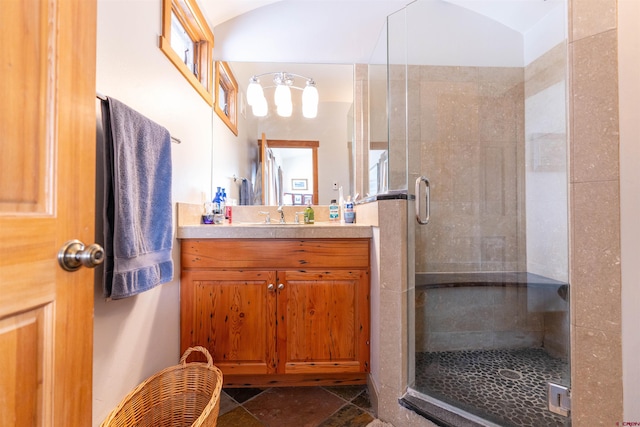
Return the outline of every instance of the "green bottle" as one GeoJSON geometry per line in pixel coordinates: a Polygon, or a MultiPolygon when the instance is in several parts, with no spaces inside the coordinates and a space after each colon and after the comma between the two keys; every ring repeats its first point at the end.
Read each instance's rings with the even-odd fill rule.
{"type": "Polygon", "coordinates": [[[305,210],[304,213],[304,223],[307,224],[314,224],[314,210],[312,209],[310,203],[305,210]]]}

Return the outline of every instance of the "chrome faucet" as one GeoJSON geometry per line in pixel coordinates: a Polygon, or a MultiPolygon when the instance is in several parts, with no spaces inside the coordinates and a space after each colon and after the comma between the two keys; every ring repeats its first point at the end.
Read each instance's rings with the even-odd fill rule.
{"type": "Polygon", "coordinates": [[[299,216],[300,215],[304,215],[304,212],[295,212],[295,218],[294,222],[295,224],[299,224],[300,223],[299,216]]]}
{"type": "Polygon", "coordinates": [[[265,223],[269,223],[271,222],[270,213],[266,211],[259,211],[259,214],[264,215],[266,215],[265,219],[265,223]]]}
{"type": "Polygon", "coordinates": [[[280,214],[280,222],[281,224],[285,224],[286,223],[284,213],[283,206],[279,206],[277,210],[280,214]]]}

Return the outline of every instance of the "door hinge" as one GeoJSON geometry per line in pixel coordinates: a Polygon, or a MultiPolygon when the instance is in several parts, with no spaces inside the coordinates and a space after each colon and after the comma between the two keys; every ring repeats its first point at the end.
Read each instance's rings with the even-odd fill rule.
{"type": "Polygon", "coordinates": [[[571,399],[569,387],[552,383],[547,383],[548,408],[551,412],[568,417],[571,409],[571,399]]]}

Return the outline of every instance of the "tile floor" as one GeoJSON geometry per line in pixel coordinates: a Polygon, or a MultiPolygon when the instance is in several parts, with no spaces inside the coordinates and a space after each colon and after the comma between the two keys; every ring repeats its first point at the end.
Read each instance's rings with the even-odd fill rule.
{"type": "Polygon", "coordinates": [[[223,389],[220,404],[220,413],[216,427],[359,427],[365,427],[374,419],[366,385],[360,386],[300,387],[288,387],[263,389],[249,388],[223,389]]]}

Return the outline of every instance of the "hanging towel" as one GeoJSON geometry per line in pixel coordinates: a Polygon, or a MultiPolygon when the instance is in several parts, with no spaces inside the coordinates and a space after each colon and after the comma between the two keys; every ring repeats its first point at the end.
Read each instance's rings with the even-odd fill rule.
{"type": "Polygon", "coordinates": [[[172,228],[171,180],[172,174],[170,134],[167,130],[110,96],[107,103],[103,103],[103,116],[106,120],[105,127],[105,204],[104,233],[106,257],[105,261],[104,296],[116,299],[132,296],[173,279],[173,263],[171,255],[173,241],[172,228]]]}
{"type": "Polygon", "coordinates": [[[277,191],[277,203],[279,206],[283,204],[284,197],[283,178],[283,172],[282,168],[278,165],[277,177],[277,181],[276,185],[277,191]]]}
{"type": "Polygon", "coordinates": [[[258,163],[253,192],[253,205],[260,205],[264,204],[262,198],[262,163],[258,163]]]}
{"type": "Polygon", "coordinates": [[[253,195],[252,186],[251,182],[247,179],[243,178],[241,182],[240,191],[240,205],[253,205],[253,195]]]}

